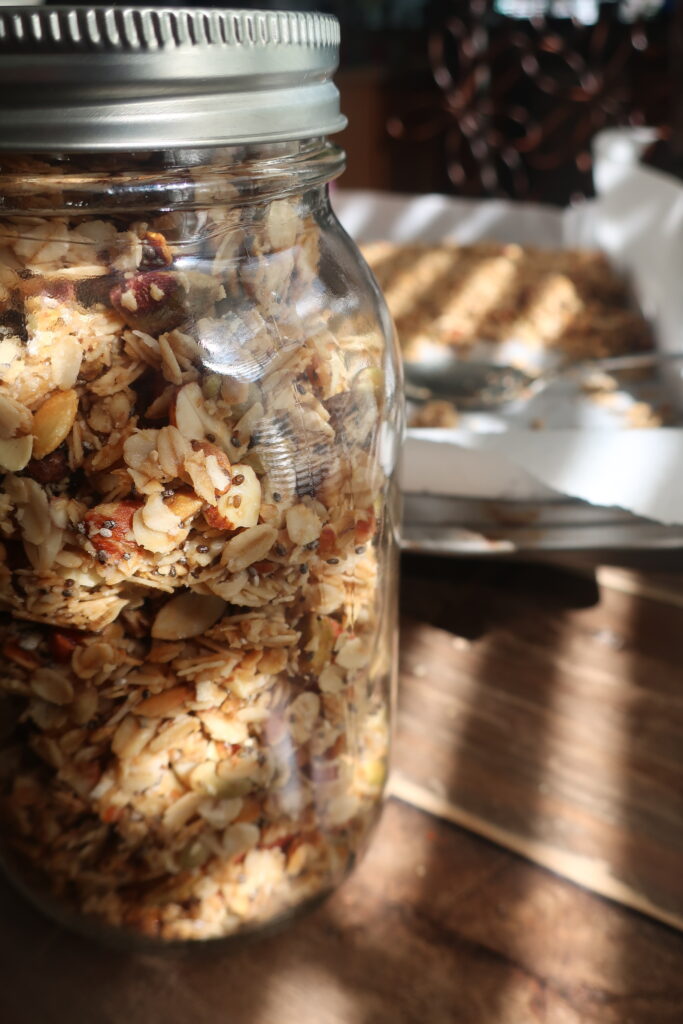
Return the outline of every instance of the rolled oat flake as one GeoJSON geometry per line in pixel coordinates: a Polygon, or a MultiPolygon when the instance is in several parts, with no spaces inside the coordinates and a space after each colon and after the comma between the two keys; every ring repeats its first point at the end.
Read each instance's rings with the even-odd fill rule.
{"type": "Polygon", "coordinates": [[[397,351],[389,317],[371,273],[331,210],[327,185],[343,168],[343,154],[325,135],[344,126],[331,76],[337,60],[338,23],[325,16],[232,11],[0,7],[0,858],[7,872],[40,907],[74,928],[139,944],[205,941],[250,933],[318,901],[342,881],[366,846],[380,808],[386,774],[395,661],[397,519],[394,476],[402,424],[397,351]]]}
{"type": "Polygon", "coordinates": [[[107,150],[187,146],[212,146],[228,142],[275,141],[329,134],[341,130],[346,122],[339,110],[339,96],[331,77],[338,63],[339,25],[335,18],[326,15],[229,10],[126,7],[59,7],[53,8],[0,7],[0,148],[32,151],[107,150]]]}

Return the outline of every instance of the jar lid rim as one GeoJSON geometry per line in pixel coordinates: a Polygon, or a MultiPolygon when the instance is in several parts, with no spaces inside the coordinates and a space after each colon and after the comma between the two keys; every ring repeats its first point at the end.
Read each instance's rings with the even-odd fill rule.
{"type": "Polygon", "coordinates": [[[330,14],[234,9],[141,7],[20,7],[0,7],[0,149],[29,151],[139,148],[148,149],[277,141],[327,134],[341,130],[347,124],[339,109],[339,94],[331,78],[339,63],[339,21],[330,14]]]}

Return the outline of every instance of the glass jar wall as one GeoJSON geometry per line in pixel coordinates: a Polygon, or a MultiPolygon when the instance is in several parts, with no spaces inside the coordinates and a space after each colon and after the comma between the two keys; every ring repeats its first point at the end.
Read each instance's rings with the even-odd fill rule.
{"type": "Polygon", "coordinates": [[[342,168],[339,150],[318,141],[123,155],[0,155],[0,800],[2,857],[11,873],[36,901],[74,923],[170,942],[225,937],[261,926],[325,894],[342,879],[362,849],[376,816],[385,779],[395,623],[395,506],[392,480],[401,423],[394,340],[381,300],[363,261],[330,212],[326,183],[342,168]]]}

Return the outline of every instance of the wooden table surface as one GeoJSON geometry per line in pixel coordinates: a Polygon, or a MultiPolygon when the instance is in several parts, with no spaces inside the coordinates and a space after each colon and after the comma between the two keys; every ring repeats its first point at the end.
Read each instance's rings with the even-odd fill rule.
{"type": "Polygon", "coordinates": [[[326,905],[279,934],[230,951],[161,958],[112,952],[70,935],[42,918],[0,883],[0,1024],[549,1024],[680,1024],[683,1019],[683,933],[537,866],[545,863],[621,900],[677,922],[681,879],[681,737],[683,605],[673,584],[650,575],[637,586],[632,575],[577,573],[552,567],[407,560],[404,575],[401,710],[396,748],[394,791],[369,853],[357,872],[326,905]],[[624,732],[623,707],[629,708],[631,729],[624,732]],[[481,837],[489,834],[511,850],[481,837]]]}

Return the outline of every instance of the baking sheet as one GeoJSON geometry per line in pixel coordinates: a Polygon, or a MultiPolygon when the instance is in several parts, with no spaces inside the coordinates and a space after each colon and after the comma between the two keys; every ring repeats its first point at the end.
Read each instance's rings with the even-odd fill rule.
{"type": "Polygon", "coordinates": [[[413,494],[404,496],[404,518],[402,532],[402,546],[406,552],[466,556],[507,556],[524,553],[541,554],[562,552],[573,553],[607,551],[673,550],[683,548],[683,532],[679,526],[667,526],[637,517],[618,509],[596,507],[583,502],[555,498],[550,501],[501,501],[413,494]]]}
{"type": "MultiPolygon", "coordinates": [[[[564,378],[529,402],[496,415],[464,414],[457,430],[410,429],[404,451],[402,484],[405,494],[533,501],[574,498],[601,507],[609,506],[667,525],[683,525],[683,429],[677,427],[637,430],[628,428],[628,410],[642,396],[620,391],[611,406],[598,405],[582,393],[579,382],[564,378]]],[[[606,143],[602,157],[602,196],[567,210],[497,200],[477,201],[433,195],[409,197],[373,192],[338,192],[333,203],[344,226],[360,243],[384,239],[397,242],[453,240],[464,244],[489,239],[550,247],[575,246],[602,248],[616,265],[629,275],[638,301],[652,323],[658,347],[667,352],[683,350],[683,289],[679,286],[683,269],[683,188],[657,172],[634,168],[625,159],[609,161],[615,149],[606,143]]],[[[683,363],[670,368],[661,383],[663,399],[683,402],[683,363]]]]}

